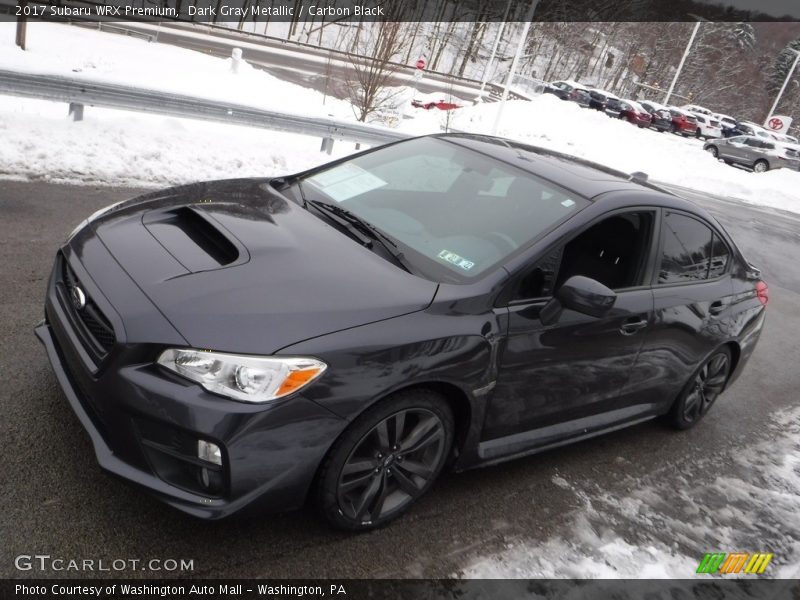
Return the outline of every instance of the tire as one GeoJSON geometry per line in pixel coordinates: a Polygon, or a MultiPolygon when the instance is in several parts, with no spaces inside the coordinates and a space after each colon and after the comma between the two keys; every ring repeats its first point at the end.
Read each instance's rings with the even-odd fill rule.
{"type": "Polygon", "coordinates": [[[719,154],[718,150],[716,146],[708,146],[707,151],[715,158],[719,158],[719,154]]]}
{"type": "Polygon", "coordinates": [[[675,123],[672,123],[670,130],[672,131],[670,132],[674,134],[678,133],[678,129],[675,123]]]}
{"type": "Polygon", "coordinates": [[[700,139],[702,138],[702,134],[700,128],[697,128],[695,133],[696,137],[696,138],[700,139]]]}
{"type": "Polygon", "coordinates": [[[432,486],[450,456],[455,428],[452,411],[442,396],[430,390],[418,389],[400,392],[388,397],[367,410],[350,425],[335,443],[324,460],[316,481],[316,505],[323,518],[333,527],[353,531],[365,531],[381,527],[405,512],[432,486]]]}
{"type": "Polygon", "coordinates": [[[689,429],[698,423],[710,409],[717,398],[723,390],[731,373],[732,357],[730,349],[726,346],[722,346],[706,359],[700,367],[691,377],[679,395],[672,407],[668,416],[669,423],[675,428],[681,430],[689,429]]]}
{"type": "Polygon", "coordinates": [[[766,160],[760,159],[755,162],[753,168],[754,172],[761,173],[769,171],[769,164],[766,160]]]}

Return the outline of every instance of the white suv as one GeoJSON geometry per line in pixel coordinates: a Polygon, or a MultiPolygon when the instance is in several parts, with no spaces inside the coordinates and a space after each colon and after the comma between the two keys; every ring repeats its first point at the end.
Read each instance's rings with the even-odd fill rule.
{"type": "Polygon", "coordinates": [[[697,120],[696,137],[706,139],[723,137],[722,129],[720,121],[708,115],[697,113],[693,113],[697,120]]]}

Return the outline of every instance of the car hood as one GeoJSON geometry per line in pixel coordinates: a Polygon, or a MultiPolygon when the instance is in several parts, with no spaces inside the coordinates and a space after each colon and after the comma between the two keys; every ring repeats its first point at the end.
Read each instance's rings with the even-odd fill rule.
{"type": "MultiPolygon", "coordinates": [[[[192,184],[145,195],[116,205],[90,221],[91,228],[121,266],[192,347],[265,355],[302,340],[424,309],[434,297],[438,284],[410,274],[364,247],[325,222],[275,191],[266,178],[192,184]]],[[[92,275],[102,289],[102,274],[92,275]]]]}

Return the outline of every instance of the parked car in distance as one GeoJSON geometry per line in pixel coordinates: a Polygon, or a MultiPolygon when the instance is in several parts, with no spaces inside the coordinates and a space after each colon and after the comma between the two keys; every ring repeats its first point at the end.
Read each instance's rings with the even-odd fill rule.
{"type": "Polygon", "coordinates": [[[774,138],[778,141],[787,144],[797,145],[799,143],[798,138],[790,135],[776,132],[771,132],[774,138]]]}
{"type": "Polygon", "coordinates": [[[642,105],[632,100],[625,99],[620,102],[619,107],[620,112],[619,113],[618,118],[623,119],[640,127],[645,128],[650,127],[652,120],[652,116],[642,105]]]}
{"type": "Polygon", "coordinates": [[[719,121],[707,115],[701,114],[694,114],[696,121],[696,126],[695,135],[699,138],[718,138],[722,137],[722,129],[719,121]]]}
{"type": "Polygon", "coordinates": [[[621,110],[622,99],[616,98],[609,98],[606,103],[605,109],[604,110],[607,115],[614,118],[618,118],[620,114],[621,110]]]}
{"type": "Polygon", "coordinates": [[[589,107],[591,97],[588,88],[574,81],[565,80],[563,81],[557,81],[549,83],[550,87],[546,91],[546,93],[551,93],[563,100],[573,101],[585,107],[589,107]]]}
{"type": "Polygon", "coordinates": [[[762,126],[752,122],[746,121],[742,121],[737,124],[737,130],[741,132],[744,135],[755,136],[771,140],[776,140],[775,135],[762,126]]]}
{"type": "Polygon", "coordinates": [[[660,109],[655,109],[650,113],[652,118],[650,127],[660,132],[672,131],[673,123],[672,113],[666,108],[662,108],[660,109]]]}
{"type": "Polygon", "coordinates": [[[441,110],[451,110],[456,108],[460,108],[462,104],[454,98],[446,94],[435,94],[417,95],[411,102],[412,106],[416,108],[422,108],[426,110],[430,110],[434,108],[441,110]]]}
{"type": "Polygon", "coordinates": [[[642,100],[638,102],[640,103],[646,110],[652,114],[658,110],[663,110],[668,108],[663,105],[653,101],[649,100],[642,100]]]}
{"type": "Polygon", "coordinates": [[[723,137],[731,137],[734,133],[735,128],[736,130],[737,123],[736,119],[728,115],[716,113],[711,116],[720,122],[723,137]]]}
{"type": "Polygon", "coordinates": [[[679,107],[685,112],[709,116],[713,115],[712,111],[704,107],[696,105],[689,104],[679,107]]]}
{"type": "Polygon", "coordinates": [[[671,132],[683,135],[684,137],[690,135],[695,135],[696,129],[696,117],[676,107],[669,107],[668,110],[670,111],[672,118],[672,125],[671,132]]]}
{"type": "Polygon", "coordinates": [[[800,170],[800,153],[797,147],[765,139],[759,136],[738,136],[730,138],[725,138],[706,142],[704,148],[716,158],[722,159],[726,164],[734,164],[747,167],[758,173],[780,168],[788,168],[794,170],[800,170]]]}
{"type": "Polygon", "coordinates": [[[619,97],[612,93],[601,89],[589,89],[590,100],[589,107],[597,110],[604,111],[609,100],[619,100],[619,97]]]}
{"type": "Polygon", "coordinates": [[[241,510],[281,511],[303,506],[310,499],[329,524],[349,530],[372,530],[399,516],[428,491],[443,469],[464,470],[549,449],[662,415],[678,430],[698,424],[742,370],[755,349],[765,317],[768,288],[720,224],[701,207],[620,172],[562,154],[493,137],[445,134],[395,142],[290,176],[195,183],[149,193],[98,212],[78,226],[57,252],[46,292],[44,321],[36,328],[65,396],[90,436],[100,466],[197,518],[219,519],[241,510]]]}

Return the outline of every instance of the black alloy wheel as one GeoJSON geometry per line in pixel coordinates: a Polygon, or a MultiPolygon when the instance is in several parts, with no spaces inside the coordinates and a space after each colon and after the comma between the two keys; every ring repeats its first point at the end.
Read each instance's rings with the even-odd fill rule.
{"type": "Polygon", "coordinates": [[[324,516],[333,526],[353,530],[365,530],[379,527],[401,514],[428,490],[438,476],[450,453],[454,430],[453,415],[442,397],[428,390],[411,390],[386,399],[359,417],[335,444],[325,462],[319,479],[318,502],[324,516]]]}
{"type": "Polygon", "coordinates": [[[724,388],[730,374],[732,363],[730,350],[726,347],[722,347],[709,358],[704,363],[687,384],[673,407],[670,416],[672,424],[679,429],[687,429],[698,423],[709,410],[724,388]]]}

